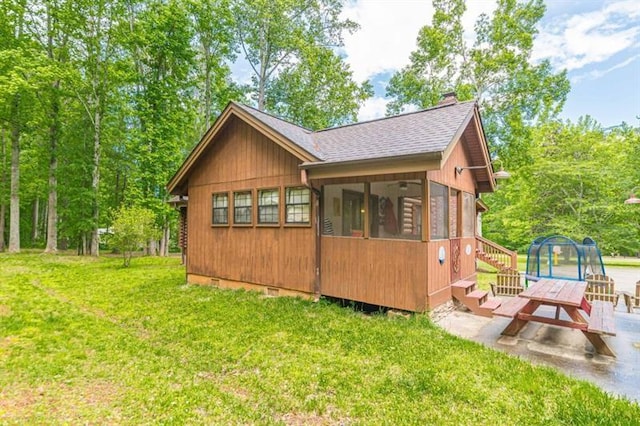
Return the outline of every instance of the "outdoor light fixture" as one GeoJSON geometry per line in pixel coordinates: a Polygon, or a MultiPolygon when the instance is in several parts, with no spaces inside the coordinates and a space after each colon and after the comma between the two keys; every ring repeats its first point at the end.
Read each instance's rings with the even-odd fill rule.
{"type": "MultiPolygon", "coordinates": [[[[504,170],[502,165],[502,161],[498,159],[489,162],[490,166],[496,162],[500,162],[500,171],[493,173],[493,177],[497,180],[502,179],[507,179],[511,177],[510,173],[504,170]]],[[[465,170],[485,169],[489,166],[487,165],[483,166],[468,166],[464,167],[460,166],[456,166],[455,169],[456,175],[460,175],[465,170]]]]}
{"type": "Polygon", "coordinates": [[[639,198],[635,195],[635,191],[640,188],[640,186],[632,189],[631,192],[630,197],[626,200],[623,202],[626,204],[640,204],[640,198],[639,198]]]}

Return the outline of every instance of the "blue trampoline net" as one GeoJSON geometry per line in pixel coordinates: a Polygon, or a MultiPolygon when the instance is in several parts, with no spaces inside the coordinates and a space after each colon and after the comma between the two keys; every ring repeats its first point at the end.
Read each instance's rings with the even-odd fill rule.
{"type": "Polygon", "coordinates": [[[542,237],[535,240],[530,246],[528,253],[526,274],[530,277],[555,278],[584,281],[588,275],[600,274],[605,276],[605,271],[600,252],[595,242],[590,238],[585,238],[582,243],[577,243],[569,238],[562,236],[555,236],[551,237],[542,237]]]}

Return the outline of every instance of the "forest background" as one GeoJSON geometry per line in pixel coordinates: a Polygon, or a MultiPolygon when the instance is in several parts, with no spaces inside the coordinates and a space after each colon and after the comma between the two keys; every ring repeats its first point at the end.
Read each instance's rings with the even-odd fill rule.
{"type": "MultiPolygon", "coordinates": [[[[27,246],[50,252],[71,248],[84,255],[99,255],[99,230],[109,228],[122,206],[151,210],[158,232],[148,251],[164,255],[176,244],[176,214],[167,203],[166,183],[227,103],[235,99],[314,130],[356,121],[359,108],[373,93],[369,81],[356,81],[341,52],[344,34],[358,30],[358,23],[343,18],[341,0],[6,0],[0,3],[0,249],[15,252],[27,246]],[[250,83],[238,84],[231,69],[236,61],[244,61],[253,73],[250,83]]],[[[574,122],[558,118],[571,87],[565,71],[555,71],[548,61],[531,61],[536,26],[546,11],[543,1],[498,0],[494,13],[477,18],[473,43],[464,42],[462,22],[466,2],[459,0],[433,0],[434,15],[417,34],[417,43],[404,68],[393,75],[387,87],[388,115],[434,106],[444,92],[456,91],[460,100],[478,99],[491,152],[513,177],[500,183],[498,192],[482,197],[491,209],[483,217],[483,236],[522,252],[539,235],[563,234],[579,240],[587,236],[594,238],[606,254],[637,255],[640,251],[640,207],[623,203],[633,189],[640,190],[640,130],[627,123],[606,129],[587,115],[574,122]]]]}

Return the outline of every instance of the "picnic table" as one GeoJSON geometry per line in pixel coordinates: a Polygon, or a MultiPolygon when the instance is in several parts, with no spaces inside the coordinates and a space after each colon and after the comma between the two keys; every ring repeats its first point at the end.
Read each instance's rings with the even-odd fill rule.
{"type": "Polygon", "coordinates": [[[528,322],[532,321],[580,330],[593,345],[597,353],[615,357],[614,353],[602,337],[602,335],[615,335],[615,328],[613,314],[614,310],[612,302],[598,301],[589,302],[585,297],[587,285],[585,281],[576,281],[544,278],[533,284],[517,296],[506,302],[493,311],[493,315],[508,317],[513,319],[502,332],[503,335],[514,336],[518,334],[528,322]],[[541,305],[547,305],[556,307],[556,316],[546,316],[536,312],[541,305]],[[561,309],[568,315],[569,319],[561,319],[559,314],[561,309]]]}

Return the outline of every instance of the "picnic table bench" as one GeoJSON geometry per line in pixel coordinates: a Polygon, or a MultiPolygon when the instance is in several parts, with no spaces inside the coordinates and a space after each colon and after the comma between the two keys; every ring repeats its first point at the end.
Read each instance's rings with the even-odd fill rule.
{"type": "Polygon", "coordinates": [[[612,302],[609,302],[596,300],[591,303],[591,313],[589,317],[587,331],[592,333],[612,335],[616,336],[614,316],[614,306],[612,302]]]}
{"type": "Polygon", "coordinates": [[[605,301],[597,300],[590,303],[585,297],[586,283],[581,281],[575,281],[548,279],[541,279],[514,298],[504,303],[494,311],[493,315],[513,318],[502,332],[503,335],[516,336],[528,322],[532,321],[580,330],[592,344],[598,353],[615,357],[614,353],[603,339],[601,335],[615,335],[615,328],[613,303],[605,301]],[[542,305],[556,306],[556,317],[545,316],[535,311],[542,305]],[[560,309],[564,310],[570,319],[559,319],[560,309]],[[581,311],[588,316],[584,317],[581,311]]]}

